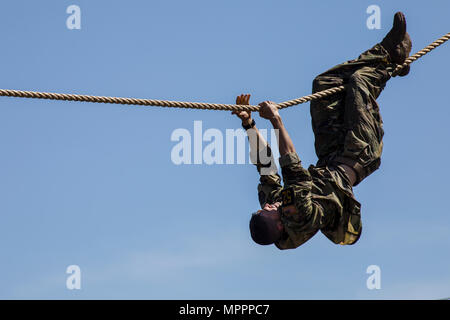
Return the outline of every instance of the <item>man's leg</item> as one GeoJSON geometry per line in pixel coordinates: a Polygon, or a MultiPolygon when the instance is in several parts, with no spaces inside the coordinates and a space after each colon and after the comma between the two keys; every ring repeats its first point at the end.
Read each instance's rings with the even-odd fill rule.
{"type": "Polygon", "coordinates": [[[380,64],[376,67],[368,66],[359,69],[350,76],[346,91],[344,117],[345,136],[342,151],[334,160],[338,163],[343,163],[353,168],[357,176],[356,185],[369,175],[379,168],[383,146],[382,140],[384,133],[382,120],[376,99],[380,94],[390,77],[386,64],[380,64]]]}
{"type": "MultiPolygon", "coordinates": [[[[383,135],[382,120],[376,100],[383,89],[397,63],[402,63],[411,51],[411,41],[406,31],[406,21],[404,15],[399,12],[394,16],[394,26],[382,42],[362,54],[356,59],[337,66],[320,75],[314,80],[313,87],[314,92],[322,90],[339,85],[347,85],[346,91],[311,103],[311,112],[314,132],[316,139],[316,152],[319,158],[318,165],[337,164],[343,163],[353,168],[357,176],[356,185],[379,167],[382,148],[382,141],[383,135]]],[[[410,70],[406,70],[400,75],[406,75],[410,70]]]]}
{"type": "MultiPolygon", "coordinates": [[[[348,92],[342,92],[322,99],[312,101],[310,110],[312,118],[312,125],[315,136],[315,146],[317,155],[319,159],[318,165],[324,165],[333,161],[333,159],[342,153],[349,128],[345,121],[348,99],[348,92]]],[[[350,87],[356,84],[352,77],[357,71],[366,68],[366,74],[370,74],[370,70],[394,68],[385,61],[387,61],[388,53],[379,44],[360,55],[357,59],[346,62],[335,67],[316,77],[313,83],[313,93],[341,85],[345,85],[350,87]]],[[[379,78],[379,74],[367,78],[367,85],[377,85],[385,80],[379,78]]],[[[381,86],[381,90],[376,90],[377,97],[383,88],[381,86]]]]}

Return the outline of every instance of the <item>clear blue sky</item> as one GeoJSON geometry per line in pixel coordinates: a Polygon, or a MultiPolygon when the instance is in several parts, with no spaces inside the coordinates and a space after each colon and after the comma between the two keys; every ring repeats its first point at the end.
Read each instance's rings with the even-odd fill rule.
{"type": "MultiPolygon", "coordinates": [[[[450,46],[445,45],[414,64],[409,77],[391,80],[379,100],[385,125],[385,146],[381,169],[355,188],[356,198],[362,203],[363,235],[355,246],[337,247],[320,233],[303,246],[291,252],[255,245],[248,235],[249,214],[258,208],[256,189],[258,174],[251,165],[175,165],[170,161],[171,133],[178,128],[193,129],[194,120],[203,120],[203,128],[239,128],[239,121],[226,112],[201,111],[0,98],[0,298],[45,298],[77,299],[106,298],[167,299],[354,299],[444,298],[450,295],[450,224],[448,191],[450,148],[448,84],[450,46]],[[73,264],[81,266],[82,290],[66,290],[66,267],[73,264]],[[366,289],[366,268],[373,264],[381,266],[381,290],[366,289]]],[[[415,52],[449,31],[448,17],[450,5],[449,1],[266,1],[256,0],[198,1],[99,1],[28,1],[3,1],[0,13],[0,29],[2,39],[0,88],[206,102],[233,103],[236,95],[249,92],[255,104],[264,100],[283,101],[310,93],[313,76],[338,63],[351,59],[381,40],[391,26],[392,16],[398,9],[405,12],[415,52]],[[81,6],[82,30],[66,29],[66,8],[72,4],[81,6]],[[368,30],[366,8],[373,3],[381,6],[381,30],[368,30]]],[[[316,162],[308,104],[282,111],[283,116],[305,166],[316,162]]],[[[270,127],[261,118],[254,116],[260,127],[270,127]]]]}

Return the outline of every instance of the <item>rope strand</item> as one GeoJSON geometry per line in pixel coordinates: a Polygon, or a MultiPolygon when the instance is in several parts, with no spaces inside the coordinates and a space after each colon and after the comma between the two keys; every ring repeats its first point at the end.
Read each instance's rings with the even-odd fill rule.
{"type": "MultiPolygon", "coordinates": [[[[0,96],[41,99],[72,101],[129,105],[152,106],[198,109],[218,110],[243,111],[255,111],[259,110],[259,106],[251,105],[220,104],[212,103],[189,102],[158,100],[112,97],[54,93],[14,90],[0,89],[0,96]]],[[[283,102],[278,104],[280,109],[304,103],[310,101],[323,98],[345,90],[345,86],[338,86],[296,99],[283,102]]],[[[403,64],[397,66],[392,75],[395,76],[404,68],[444,43],[450,39],[450,32],[449,32],[417,53],[407,58],[403,64]]]]}

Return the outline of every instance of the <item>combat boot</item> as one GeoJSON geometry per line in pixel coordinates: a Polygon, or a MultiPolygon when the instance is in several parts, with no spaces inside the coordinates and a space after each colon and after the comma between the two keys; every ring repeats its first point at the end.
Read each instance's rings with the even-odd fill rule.
{"type": "MultiPolygon", "coordinates": [[[[405,60],[409,55],[411,51],[412,47],[411,39],[409,35],[406,31],[406,20],[405,15],[401,12],[397,12],[394,17],[393,26],[392,28],[382,41],[381,44],[388,52],[390,57],[391,62],[399,65],[403,64],[405,60]]],[[[404,76],[409,73],[409,65],[408,67],[403,68],[399,75],[404,76]]]]}

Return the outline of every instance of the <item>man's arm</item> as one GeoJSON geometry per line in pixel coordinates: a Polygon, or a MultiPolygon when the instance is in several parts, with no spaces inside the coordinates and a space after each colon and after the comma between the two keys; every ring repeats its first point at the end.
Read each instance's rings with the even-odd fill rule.
{"type": "MultiPolygon", "coordinates": [[[[262,209],[266,203],[272,204],[280,200],[280,192],[282,188],[281,179],[277,172],[276,166],[272,155],[271,148],[256,126],[251,127],[253,120],[249,111],[235,111],[231,113],[236,114],[242,121],[242,126],[249,128],[247,131],[253,162],[255,164],[260,175],[260,182],[258,185],[258,197],[262,209]]],[[[242,95],[237,97],[236,104],[241,105],[248,105],[249,103],[250,95],[242,95]]]]}
{"type": "MultiPolygon", "coordinates": [[[[247,136],[249,140],[250,149],[252,161],[257,167],[259,173],[263,175],[266,174],[275,174],[277,170],[275,164],[272,154],[271,149],[268,143],[260,132],[257,128],[252,119],[250,111],[233,111],[232,114],[236,114],[242,121],[242,127],[246,129],[247,136]],[[263,174],[261,171],[262,168],[270,168],[273,170],[266,170],[263,174]]],[[[249,103],[250,95],[239,95],[236,100],[236,104],[241,105],[248,105],[249,103]]]]}
{"type": "Polygon", "coordinates": [[[292,141],[287,131],[279,114],[277,104],[267,101],[260,104],[260,116],[270,121],[275,129],[279,130],[279,142],[280,164],[282,171],[284,186],[284,190],[281,192],[283,207],[294,205],[297,210],[287,210],[283,213],[287,216],[291,215],[292,219],[296,222],[297,231],[311,230],[308,228],[319,228],[325,225],[325,216],[322,206],[314,202],[311,197],[312,183],[312,178],[308,170],[303,168],[292,141]]]}
{"type": "Polygon", "coordinates": [[[260,104],[260,115],[261,117],[269,120],[272,124],[274,129],[278,130],[279,136],[279,149],[280,157],[289,153],[296,153],[296,151],[292,141],[283,123],[281,116],[279,115],[278,108],[276,104],[272,102],[267,101],[260,104]]]}
{"type": "Polygon", "coordinates": [[[260,107],[259,112],[261,117],[270,121],[272,124],[275,130],[278,130],[279,141],[278,141],[280,157],[280,164],[282,171],[285,188],[288,188],[294,186],[299,186],[306,190],[311,188],[311,178],[308,171],[301,166],[301,162],[297,154],[293,143],[284,125],[281,117],[278,111],[278,107],[274,102],[266,101],[259,104],[260,107]]]}

